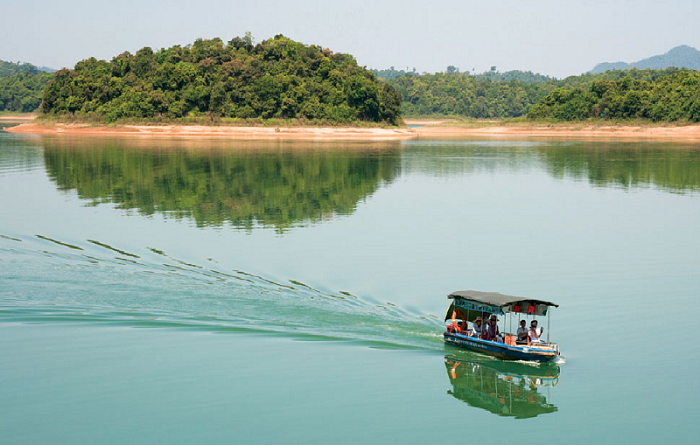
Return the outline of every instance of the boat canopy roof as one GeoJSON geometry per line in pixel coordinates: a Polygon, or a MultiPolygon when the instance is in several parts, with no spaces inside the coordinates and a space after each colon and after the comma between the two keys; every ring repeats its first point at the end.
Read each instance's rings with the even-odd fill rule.
{"type": "Polygon", "coordinates": [[[470,290],[464,291],[457,291],[448,295],[448,299],[455,299],[459,298],[475,302],[493,306],[502,307],[515,305],[517,303],[527,303],[537,305],[541,305],[559,307],[558,305],[552,302],[515,296],[506,295],[494,292],[485,292],[470,290]]]}

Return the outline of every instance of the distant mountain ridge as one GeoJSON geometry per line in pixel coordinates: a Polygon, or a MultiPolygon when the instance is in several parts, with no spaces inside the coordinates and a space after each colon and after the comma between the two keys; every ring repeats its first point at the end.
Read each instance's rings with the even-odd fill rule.
{"type": "Polygon", "coordinates": [[[670,67],[686,68],[700,70],[700,51],[687,45],[682,45],[672,49],[664,54],[650,57],[631,63],[622,62],[604,63],[597,64],[589,73],[596,74],[603,73],[609,70],[622,70],[634,68],[641,69],[662,69],[670,67]]]}

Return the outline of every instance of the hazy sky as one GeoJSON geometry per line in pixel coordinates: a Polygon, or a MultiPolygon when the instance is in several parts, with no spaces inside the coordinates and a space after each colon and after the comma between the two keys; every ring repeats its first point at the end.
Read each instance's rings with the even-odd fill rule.
{"type": "Polygon", "coordinates": [[[456,65],[463,71],[484,71],[494,64],[501,71],[520,69],[561,77],[588,71],[598,62],[631,61],[662,53],[681,43],[700,48],[700,0],[573,1],[561,0],[400,1],[360,0],[339,2],[298,0],[278,1],[274,0],[234,1],[133,0],[108,2],[72,0],[0,0],[0,59],[26,62],[58,68],[73,65],[78,61],[91,56],[107,60],[124,51],[134,52],[145,45],[157,49],[178,44],[185,45],[199,38],[221,37],[225,41],[251,30],[257,42],[280,33],[299,41],[353,54],[360,64],[372,68],[415,68],[419,71],[444,71],[447,65],[456,65]]]}

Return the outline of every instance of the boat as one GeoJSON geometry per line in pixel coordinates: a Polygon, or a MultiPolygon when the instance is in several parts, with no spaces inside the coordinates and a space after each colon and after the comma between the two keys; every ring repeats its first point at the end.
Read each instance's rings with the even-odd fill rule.
{"type": "Polygon", "coordinates": [[[453,292],[447,296],[452,302],[445,317],[445,321],[452,320],[448,324],[444,333],[444,340],[446,344],[507,360],[515,360],[545,362],[556,360],[560,355],[559,346],[555,343],[550,343],[550,332],[551,308],[559,306],[555,303],[534,299],[525,298],[492,292],[484,292],[469,290],[453,292]],[[546,340],[538,339],[521,344],[517,340],[513,327],[513,314],[517,314],[516,325],[521,317],[526,320],[537,320],[537,317],[547,317],[546,340]],[[477,318],[485,319],[487,315],[503,316],[503,326],[498,327],[503,341],[486,340],[485,336],[472,336],[467,328],[469,322],[474,323],[477,318]],[[506,318],[510,318],[510,331],[506,331],[506,318]]]}
{"type": "Polygon", "coordinates": [[[550,391],[557,385],[560,371],[559,366],[552,363],[527,364],[519,362],[496,360],[492,358],[465,358],[447,354],[445,358],[445,366],[452,388],[448,394],[472,407],[482,409],[502,417],[514,417],[518,419],[531,418],[558,411],[557,407],[548,401],[551,395],[550,391]]]}

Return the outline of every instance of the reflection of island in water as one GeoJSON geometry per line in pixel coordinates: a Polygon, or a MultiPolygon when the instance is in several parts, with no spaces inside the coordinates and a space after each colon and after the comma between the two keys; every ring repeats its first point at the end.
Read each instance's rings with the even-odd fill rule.
{"type": "Polygon", "coordinates": [[[590,142],[570,141],[477,140],[473,141],[412,141],[405,143],[412,148],[403,155],[402,173],[418,172],[441,176],[460,175],[477,172],[540,170],[544,169],[553,177],[563,179],[586,180],[594,186],[628,189],[655,187],[661,190],[675,193],[700,192],[700,146],[679,143],[623,142],[610,142],[604,141],[590,142]]]}
{"type": "Polygon", "coordinates": [[[199,227],[231,224],[237,227],[250,229],[256,224],[283,229],[302,223],[311,223],[354,212],[357,203],[372,194],[383,184],[392,181],[399,171],[398,145],[365,144],[345,149],[340,146],[313,143],[241,142],[229,146],[223,141],[193,147],[191,142],[176,141],[148,142],[126,140],[115,141],[44,139],[44,154],[47,171],[61,190],[76,190],[80,198],[91,201],[95,204],[112,202],[125,209],[137,209],[140,214],[149,215],[159,212],[179,218],[192,218],[199,227]]]}
{"type": "Polygon", "coordinates": [[[552,364],[530,365],[521,363],[496,360],[490,361],[470,361],[452,356],[445,356],[445,366],[453,389],[447,393],[471,406],[489,411],[500,416],[520,418],[529,418],[558,411],[557,407],[548,402],[544,392],[558,384],[559,366],[552,364]]]}
{"type": "Polygon", "coordinates": [[[592,184],[605,187],[612,186],[624,188],[634,188],[653,185],[663,190],[673,192],[700,191],[700,149],[696,146],[665,143],[594,143],[588,142],[566,146],[553,146],[540,149],[544,155],[550,174],[559,178],[567,177],[585,178],[592,184]]]}

